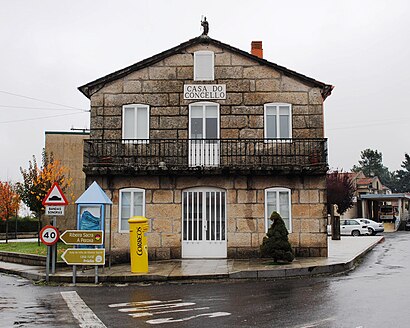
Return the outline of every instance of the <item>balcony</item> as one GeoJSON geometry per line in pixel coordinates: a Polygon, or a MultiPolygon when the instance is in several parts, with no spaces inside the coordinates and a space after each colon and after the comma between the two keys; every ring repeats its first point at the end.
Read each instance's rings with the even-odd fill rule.
{"type": "Polygon", "coordinates": [[[84,145],[84,172],[89,175],[110,174],[132,175],[153,174],[220,174],[224,173],[253,174],[262,174],[279,173],[283,174],[298,173],[320,174],[327,171],[327,139],[161,139],[139,140],[109,139],[87,139],[84,145]]]}

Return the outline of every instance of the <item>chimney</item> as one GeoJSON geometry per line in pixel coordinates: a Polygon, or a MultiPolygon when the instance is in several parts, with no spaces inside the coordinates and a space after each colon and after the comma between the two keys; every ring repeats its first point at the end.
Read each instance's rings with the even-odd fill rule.
{"type": "Polygon", "coordinates": [[[260,58],[263,58],[263,54],[262,41],[252,41],[251,44],[251,54],[260,58]]]}

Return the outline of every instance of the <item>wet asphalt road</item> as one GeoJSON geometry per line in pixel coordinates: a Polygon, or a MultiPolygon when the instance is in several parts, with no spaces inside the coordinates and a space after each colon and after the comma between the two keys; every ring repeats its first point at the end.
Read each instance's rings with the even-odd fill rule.
{"type": "Polygon", "coordinates": [[[269,281],[257,281],[194,283],[153,284],[125,286],[85,287],[42,287],[30,285],[27,281],[5,276],[0,276],[1,327],[18,327],[32,327],[34,322],[37,327],[78,327],[60,294],[61,291],[75,291],[104,323],[108,327],[256,327],[361,327],[365,328],[372,327],[410,327],[410,231],[386,235],[386,240],[367,255],[361,264],[353,271],[339,276],[269,281]],[[10,324],[4,326],[3,313],[10,324]],[[30,311],[27,315],[23,311],[30,311]]]}

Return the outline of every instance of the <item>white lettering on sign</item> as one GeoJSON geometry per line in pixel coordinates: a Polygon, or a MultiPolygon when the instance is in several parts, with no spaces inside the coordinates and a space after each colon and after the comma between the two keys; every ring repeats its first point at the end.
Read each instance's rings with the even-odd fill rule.
{"type": "Polygon", "coordinates": [[[64,210],[65,206],[46,206],[45,214],[47,215],[62,216],[64,215],[64,210]]]}
{"type": "Polygon", "coordinates": [[[196,84],[195,85],[189,84],[185,84],[184,87],[184,99],[198,99],[202,100],[221,99],[226,99],[226,84],[206,84],[202,85],[196,84]]]}

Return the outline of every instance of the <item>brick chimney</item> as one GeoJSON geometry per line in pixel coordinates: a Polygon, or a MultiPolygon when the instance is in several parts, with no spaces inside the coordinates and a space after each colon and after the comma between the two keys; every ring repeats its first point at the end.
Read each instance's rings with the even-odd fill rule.
{"type": "Polygon", "coordinates": [[[263,54],[262,41],[252,41],[251,44],[251,54],[256,56],[260,58],[263,58],[263,54]]]}

